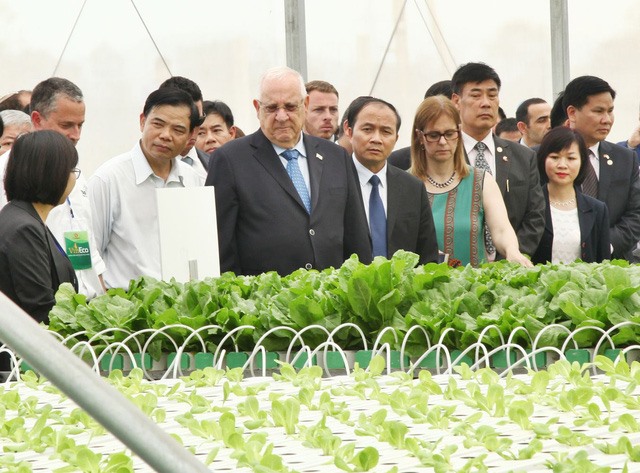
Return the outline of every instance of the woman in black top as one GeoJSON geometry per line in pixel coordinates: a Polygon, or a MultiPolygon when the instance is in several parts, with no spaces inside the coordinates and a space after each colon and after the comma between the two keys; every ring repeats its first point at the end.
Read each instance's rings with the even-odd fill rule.
{"type": "Polygon", "coordinates": [[[55,302],[54,296],[60,284],[70,281],[77,291],[77,282],[73,268],[66,254],[44,223],[50,211],[65,200],[73,188],[80,171],[76,168],[78,157],[75,147],[69,139],[54,131],[37,131],[19,137],[14,144],[7,165],[5,177],[5,189],[9,203],[0,212],[0,290],[37,321],[48,323],[48,315],[55,302]]]}

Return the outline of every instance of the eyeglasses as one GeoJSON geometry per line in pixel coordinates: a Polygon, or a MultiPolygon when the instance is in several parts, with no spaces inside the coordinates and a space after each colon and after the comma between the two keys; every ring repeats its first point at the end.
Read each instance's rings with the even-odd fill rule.
{"type": "Polygon", "coordinates": [[[442,133],[435,131],[428,132],[424,132],[420,130],[416,130],[424,136],[427,142],[436,143],[440,141],[441,137],[444,137],[446,141],[452,141],[458,138],[459,134],[459,130],[455,130],[447,130],[442,133]]]}
{"type": "Polygon", "coordinates": [[[70,171],[75,174],[77,180],[79,178],[81,173],[81,169],[77,168],[74,168],[70,171]]]}
{"type": "Polygon", "coordinates": [[[273,114],[277,113],[281,108],[287,113],[294,113],[300,109],[302,102],[295,104],[291,103],[287,103],[281,106],[276,104],[272,104],[264,105],[262,102],[258,101],[260,105],[261,109],[262,109],[268,114],[273,114]]]}

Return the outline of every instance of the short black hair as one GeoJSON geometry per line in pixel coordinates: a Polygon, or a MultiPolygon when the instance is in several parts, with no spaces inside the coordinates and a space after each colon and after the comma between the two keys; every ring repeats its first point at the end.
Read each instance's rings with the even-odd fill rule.
{"type": "Polygon", "coordinates": [[[71,171],[78,165],[78,153],[73,142],[60,133],[50,130],[41,130],[21,135],[14,143],[8,159],[4,182],[7,199],[41,203],[55,206],[59,205],[69,180],[71,171]]]}
{"type": "Polygon", "coordinates": [[[551,128],[553,128],[564,125],[568,117],[566,109],[563,104],[564,95],[564,91],[561,91],[555,101],[552,107],[550,114],[550,124],[551,128]]]}
{"type": "Polygon", "coordinates": [[[484,63],[479,62],[477,63],[467,63],[460,66],[455,72],[452,77],[452,89],[454,94],[461,95],[464,85],[468,83],[479,83],[488,80],[494,80],[499,90],[501,86],[501,81],[496,71],[491,67],[484,63]]]}
{"type": "Polygon", "coordinates": [[[221,101],[203,101],[203,112],[205,117],[212,114],[216,114],[220,116],[226,124],[227,128],[231,129],[234,125],[234,118],[231,110],[228,105],[221,101]]]}
{"type": "Polygon", "coordinates": [[[517,122],[523,122],[529,126],[529,122],[530,118],[529,113],[529,107],[532,105],[547,103],[544,99],[535,97],[537,98],[530,98],[522,102],[518,107],[515,114],[515,118],[517,122]]]}
{"type": "Polygon", "coordinates": [[[610,85],[604,80],[598,77],[586,75],[578,77],[569,82],[565,88],[562,104],[565,112],[570,105],[578,109],[582,108],[587,102],[590,96],[608,92],[615,100],[616,93],[610,85]]]}
{"type": "Polygon", "coordinates": [[[365,106],[374,103],[380,104],[386,106],[392,110],[396,117],[396,132],[399,131],[401,123],[401,118],[395,107],[390,103],[378,98],[368,96],[364,97],[359,97],[357,104],[355,100],[350,105],[347,114],[347,118],[348,126],[352,128],[355,124],[359,114],[365,106]]]}
{"type": "Polygon", "coordinates": [[[164,105],[175,106],[179,106],[183,105],[189,107],[190,111],[190,131],[201,125],[203,121],[203,117],[200,117],[199,113],[193,100],[189,94],[182,89],[171,87],[163,87],[151,93],[146,100],[143,110],[143,114],[146,118],[153,108],[164,105]]]}
{"type": "Polygon", "coordinates": [[[0,136],[2,136],[4,131],[4,125],[1,115],[0,117],[0,136]]]}
{"type": "Polygon", "coordinates": [[[508,132],[519,131],[517,126],[517,122],[515,118],[505,118],[499,122],[496,126],[495,130],[495,134],[499,136],[502,132],[508,132]]]}
{"type": "Polygon", "coordinates": [[[193,81],[187,78],[180,76],[173,76],[161,83],[159,89],[167,87],[177,88],[186,92],[189,94],[194,102],[203,101],[203,96],[201,90],[197,84],[193,81]]]}
{"type": "Polygon", "coordinates": [[[372,96],[359,96],[351,102],[344,112],[338,127],[338,138],[340,138],[344,135],[344,131],[345,127],[350,127],[351,125],[349,120],[349,116],[350,112],[353,107],[357,107],[359,103],[365,101],[372,96]]]}
{"type": "Polygon", "coordinates": [[[443,80],[435,83],[430,86],[427,90],[424,96],[425,99],[429,97],[439,95],[443,95],[450,99],[453,93],[452,84],[452,80],[443,80]]]}
{"type": "Polygon", "coordinates": [[[580,134],[574,130],[564,126],[559,126],[549,131],[543,138],[537,152],[538,168],[542,184],[548,182],[548,178],[545,169],[545,161],[549,154],[559,152],[570,147],[573,143],[577,143],[579,148],[581,164],[579,172],[574,182],[574,185],[579,185],[583,182],[586,172],[587,159],[589,159],[588,150],[584,140],[580,134]]]}
{"type": "Polygon", "coordinates": [[[54,110],[57,100],[60,96],[64,96],[77,103],[83,102],[84,98],[82,92],[79,87],[67,79],[58,77],[51,77],[41,82],[35,86],[32,92],[30,103],[30,112],[37,111],[42,115],[46,117],[54,110]]]}

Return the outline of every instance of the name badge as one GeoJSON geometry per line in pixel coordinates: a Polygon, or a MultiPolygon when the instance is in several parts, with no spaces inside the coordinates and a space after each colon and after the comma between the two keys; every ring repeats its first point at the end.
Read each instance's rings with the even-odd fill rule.
{"type": "Polygon", "coordinates": [[[64,233],[66,253],[73,266],[74,270],[81,270],[92,268],[91,253],[88,238],[88,231],[69,231],[64,233]]]}

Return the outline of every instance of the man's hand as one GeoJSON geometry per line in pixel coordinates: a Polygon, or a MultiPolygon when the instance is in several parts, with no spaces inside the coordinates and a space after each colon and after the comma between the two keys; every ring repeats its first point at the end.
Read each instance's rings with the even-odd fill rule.
{"type": "Polygon", "coordinates": [[[639,144],[640,146],[640,122],[637,127],[636,127],[627,141],[627,144],[629,148],[636,148],[639,144]]]}

